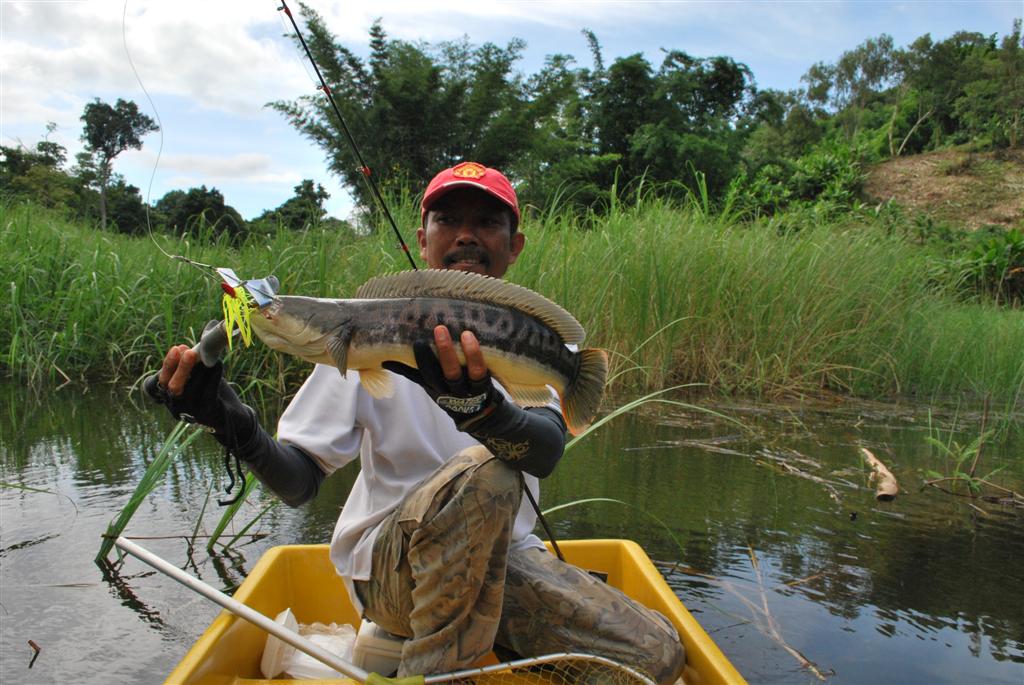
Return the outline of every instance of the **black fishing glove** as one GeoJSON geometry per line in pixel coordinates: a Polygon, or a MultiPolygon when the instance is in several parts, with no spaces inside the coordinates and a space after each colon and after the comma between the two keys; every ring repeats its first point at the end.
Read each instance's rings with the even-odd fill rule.
{"type": "Polygon", "coordinates": [[[488,373],[483,379],[474,381],[469,378],[464,366],[460,378],[451,382],[445,377],[440,363],[428,342],[420,340],[413,343],[413,351],[418,369],[398,362],[390,361],[384,362],[382,366],[386,369],[403,376],[421,386],[428,394],[455,422],[459,430],[465,431],[470,424],[492,412],[505,401],[504,397],[494,386],[488,373]]]}
{"type": "Polygon", "coordinates": [[[234,450],[250,441],[258,426],[254,411],[245,405],[223,377],[223,364],[219,362],[210,368],[198,362],[192,370],[181,395],[173,396],[159,384],[157,374],[145,380],[144,388],[148,395],[158,403],[165,405],[175,419],[205,426],[226,449],[234,450]]]}
{"type": "Polygon", "coordinates": [[[469,434],[487,448],[493,454],[513,468],[543,479],[552,472],[564,451],[566,427],[560,414],[548,407],[522,408],[506,400],[504,395],[495,388],[489,374],[479,381],[470,381],[464,368],[462,378],[451,382],[445,378],[439,361],[426,341],[418,341],[412,345],[418,369],[396,362],[384,362],[383,367],[422,386],[430,396],[455,422],[458,429],[469,434]]]}

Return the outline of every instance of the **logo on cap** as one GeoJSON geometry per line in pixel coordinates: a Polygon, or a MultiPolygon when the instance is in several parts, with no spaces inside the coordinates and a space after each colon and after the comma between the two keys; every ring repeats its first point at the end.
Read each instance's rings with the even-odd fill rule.
{"type": "Polygon", "coordinates": [[[452,175],[457,178],[474,179],[478,179],[484,176],[486,172],[486,168],[481,164],[474,162],[464,162],[452,168],[452,175]]]}

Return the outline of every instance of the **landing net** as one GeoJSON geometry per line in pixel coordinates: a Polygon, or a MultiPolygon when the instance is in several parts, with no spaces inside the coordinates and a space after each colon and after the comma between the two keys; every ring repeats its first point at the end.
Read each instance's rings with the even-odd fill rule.
{"type": "Polygon", "coordinates": [[[478,685],[657,685],[649,676],[637,670],[607,658],[586,654],[562,653],[501,663],[496,665],[425,677],[424,683],[473,683],[478,685]]]}

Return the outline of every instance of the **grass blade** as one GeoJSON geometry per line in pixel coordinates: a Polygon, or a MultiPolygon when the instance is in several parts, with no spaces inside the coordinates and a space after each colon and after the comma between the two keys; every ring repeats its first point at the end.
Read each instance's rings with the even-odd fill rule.
{"type": "Polygon", "coordinates": [[[591,503],[602,502],[615,503],[642,512],[661,526],[679,549],[681,555],[685,555],[685,548],[681,542],[672,531],[667,524],[648,510],[628,503],[624,501],[612,498],[600,497],[596,497],[577,500],[548,508],[541,513],[546,516],[552,513],[575,506],[591,503]]]}
{"type": "Polygon", "coordinates": [[[565,446],[566,452],[576,444],[605,424],[621,415],[650,403],[659,403],[711,414],[719,418],[736,424],[746,431],[746,426],[736,419],[707,408],[680,401],[666,399],[659,397],[669,392],[685,388],[694,387],[698,384],[684,384],[666,388],[653,392],[622,405],[592,424],[585,430],[571,439],[565,446]]]}
{"type": "Polygon", "coordinates": [[[206,548],[208,552],[212,552],[214,546],[229,524],[243,504],[254,487],[257,481],[256,477],[250,472],[246,473],[242,494],[231,504],[226,508],[213,533],[207,543],[206,548]]]}
{"type": "Polygon", "coordinates": [[[247,531],[267,513],[272,509],[276,507],[278,500],[272,501],[252,519],[240,529],[238,533],[233,538],[223,545],[223,549],[228,549],[236,542],[247,533],[247,531]]]}
{"type": "Polygon", "coordinates": [[[129,500],[116,518],[112,520],[103,536],[103,541],[94,562],[101,565],[109,564],[108,556],[114,546],[114,540],[123,533],[135,512],[145,499],[157,486],[175,457],[205,431],[201,427],[178,422],[167,438],[156,458],[150,463],[129,500]]]}

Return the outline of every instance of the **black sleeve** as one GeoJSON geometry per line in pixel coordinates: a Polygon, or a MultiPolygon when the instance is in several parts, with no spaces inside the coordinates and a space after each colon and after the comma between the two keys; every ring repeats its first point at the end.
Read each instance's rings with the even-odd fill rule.
{"type": "Polygon", "coordinates": [[[551,474],[564,452],[566,426],[560,413],[548,407],[522,408],[509,401],[498,401],[494,409],[485,415],[465,422],[458,427],[476,439],[496,456],[514,468],[543,479],[551,474]]]}
{"type": "Polygon", "coordinates": [[[315,497],[326,475],[313,458],[301,449],[293,445],[283,444],[272,437],[254,420],[255,428],[252,437],[242,445],[233,449],[233,453],[254,473],[261,482],[291,507],[296,507],[315,497]]]}

